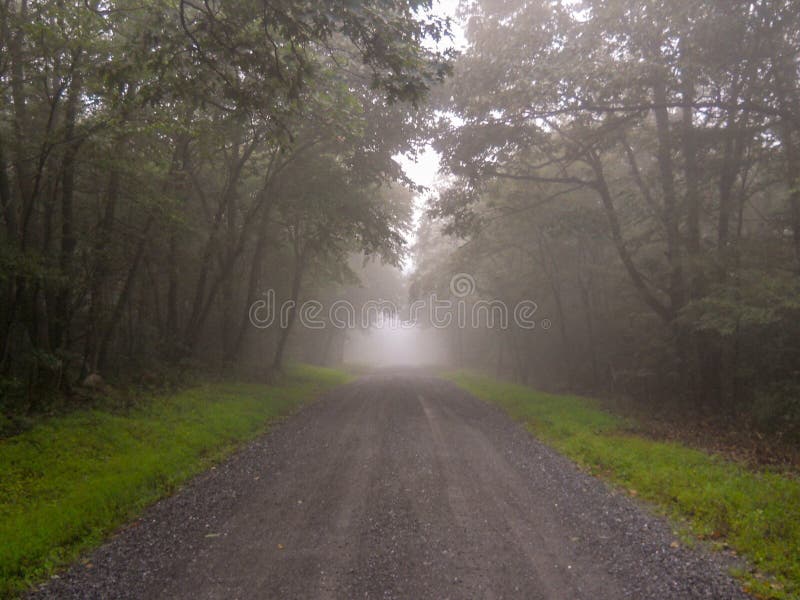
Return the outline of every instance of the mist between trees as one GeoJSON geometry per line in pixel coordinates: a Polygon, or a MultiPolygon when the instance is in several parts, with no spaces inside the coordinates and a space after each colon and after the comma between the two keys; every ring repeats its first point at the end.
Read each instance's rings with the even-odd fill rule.
{"type": "Polygon", "coordinates": [[[2,201],[0,337],[3,410],[38,410],[45,390],[67,390],[93,372],[109,378],[147,373],[176,365],[277,371],[288,356],[322,364],[343,360],[348,335],[336,327],[317,332],[293,327],[296,311],[289,311],[287,327],[252,328],[248,310],[265,288],[283,302],[389,299],[403,306],[434,293],[441,299],[458,297],[450,287],[454,274],[469,273],[476,284],[469,302],[498,301],[509,307],[531,298],[552,329],[447,327],[436,334],[442,360],[485,369],[542,387],[605,393],[719,413],[746,412],[777,431],[797,434],[800,409],[800,1],[691,0],[479,1],[461,5],[468,45],[460,55],[445,50],[448,24],[428,2],[397,0],[356,3],[246,0],[219,2],[55,2],[15,0],[0,7],[0,197],[2,201]],[[394,157],[430,142],[443,158],[443,181],[427,204],[411,249],[413,196],[420,191],[401,171],[394,157]],[[380,262],[396,266],[413,249],[415,269],[408,277],[380,262]]]}
{"type": "Polygon", "coordinates": [[[475,292],[474,280],[467,274],[458,274],[451,279],[450,292],[452,298],[440,299],[435,293],[424,299],[416,299],[403,308],[391,300],[368,300],[360,306],[341,298],[334,301],[328,306],[316,299],[309,299],[298,305],[297,300],[289,299],[278,305],[275,290],[269,290],[263,294],[264,298],[254,301],[249,307],[249,319],[252,326],[259,329],[267,329],[274,326],[285,329],[297,322],[297,326],[313,330],[332,328],[344,330],[351,329],[412,329],[423,325],[433,329],[470,328],[506,329],[513,327],[524,330],[533,330],[538,326],[545,330],[552,326],[550,319],[537,320],[533,318],[539,307],[533,300],[523,298],[512,307],[499,300],[467,299],[475,292]],[[468,282],[462,291],[458,286],[464,281],[468,282]]]}
{"type": "Polygon", "coordinates": [[[1,267],[0,340],[5,405],[13,396],[16,409],[34,408],[44,389],[68,388],[92,372],[104,375],[141,372],[171,364],[231,365],[248,360],[281,369],[289,328],[248,350],[248,305],[259,290],[269,286],[294,299],[306,288],[354,280],[346,259],[355,252],[396,265],[404,252],[413,192],[393,156],[411,149],[413,140],[423,135],[427,113],[419,107],[426,90],[449,72],[448,55],[424,49],[422,39],[439,39],[448,24],[431,13],[426,2],[399,0],[379,3],[225,1],[221,2],[59,2],[22,0],[2,3],[0,18],[0,193],[3,215],[1,267]]]}
{"type": "Polygon", "coordinates": [[[453,343],[463,365],[485,366],[529,384],[633,396],[656,406],[675,405],[720,415],[744,410],[776,430],[797,432],[800,415],[800,5],[797,1],[671,0],[558,2],[485,0],[470,4],[465,20],[469,46],[456,62],[454,76],[434,93],[438,108],[447,113],[433,141],[452,177],[434,200],[419,233],[415,290],[431,290],[443,286],[452,272],[472,273],[481,295],[509,302],[534,294],[554,323],[551,336],[528,335],[523,330],[459,332],[453,343]],[[441,234],[460,235],[459,243],[441,234]]]}

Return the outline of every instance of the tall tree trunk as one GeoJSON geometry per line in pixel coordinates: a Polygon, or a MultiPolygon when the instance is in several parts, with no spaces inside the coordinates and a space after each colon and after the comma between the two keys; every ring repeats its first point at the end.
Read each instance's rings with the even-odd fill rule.
{"type": "Polygon", "coordinates": [[[108,350],[116,329],[121,319],[124,309],[129,302],[134,283],[147,243],[150,230],[155,218],[151,215],[147,221],[138,243],[122,289],[119,294],[109,317],[105,324],[104,329],[97,353],[97,370],[101,372],[105,369],[107,362],[108,350]]]}
{"type": "MultiPolygon", "coordinates": [[[[11,7],[16,8],[14,28],[9,27],[7,35],[10,64],[10,84],[13,107],[13,139],[12,160],[15,177],[15,194],[9,197],[7,212],[7,219],[13,233],[12,239],[19,252],[24,250],[24,231],[21,225],[21,217],[25,210],[26,205],[32,198],[31,174],[27,157],[26,142],[29,138],[27,108],[25,98],[25,75],[23,49],[24,45],[24,33],[22,25],[27,19],[27,0],[7,4],[8,9],[7,18],[11,19],[11,7]]],[[[10,284],[6,332],[10,332],[15,321],[24,322],[20,314],[25,312],[25,307],[21,306],[26,297],[27,285],[23,278],[16,276],[10,284]]],[[[5,341],[5,356],[9,358],[8,347],[9,339],[5,341]]],[[[26,329],[26,333],[31,337],[31,331],[26,329]]],[[[6,364],[14,357],[10,357],[6,364]]]]}
{"type": "MultiPolygon", "coordinates": [[[[663,199],[664,220],[666,244],[666,254],[669,272],[669,281],[668,292],[670,300],[670,311],[674,318],[685,305],[685,286],[681,252],[680,221],[672,153],[673,149],[672,134],[669,118],[667,89],[663,77],[663,73],[658,73],[653,86],[654,109],[658,144],[657,157],[658,170],[663,199]]],[[[686,382],[688,395],[698,399],[697,362],[694,357],[692,337],[674,320],[671,324],[682,381],[686,382]]]]}
{"type": "MultiPolygon", "coordinates": [[[[176,223],[169,223],[169,230],[167,264],[167,280],[166,317],[163,335],[167,358],[176,359],[180,353],[179,333],[180,329],[178,264],[179,260],[179,231],[176,223]]],[[[188,180],[191,167],[190,140],[188,136],[182,134],[176,140],[171,169],[175,168],[180,161],[180,183],[177,187],[182,201],[188,193],[188,180]]],[[[178,174],[173,170],[169,174],[167,186],[173,181],[178,174]]],[[[189,119],[187,114],[187,125],[189,119]]]]}
{"type": "MultiPolygon", "coordinates": [[[[694,113],[695,91],[694,74],[692,68],[687,66],[683,71],[682,92],[682,145],[684,165],[686,214],[687,220],[686,243],[689,259],[690,276],[689,287],[689,293],[692,298],[699,298],[703,293],[704,283],[703,266],[701,262],[701,225],[700,221],[701,211],[701,201],[699,187],[700,178],[697,134],[694,124],[694,113]]],[[[685,59],[690,62],[691,57],[685,59]]]]}
{"type": "Polygon", "coordinates": [[[5,223],[7,238],[13,245],[18,241],[18,233],[17,215],[12,194],[5,153],[4,140],[0,131],[0,205],[5,223]]]}
{"type": "MultiPolygon", "coordinates": [[[[4,141],[0,132],[0,205],[3,211],[8,243],[13,248],[17,248],[17,234],[16,211],[8,176],[7,165],[4,152],[4,141]]],[[[2,285],[3,300],[0,304],[0,356],[5,356],[10,328],[12,320],[14,299],[16,293],[14,277],[2,285]]]]}
{"type": "MultiPolygon", "coordinates": [[[[234,284],[237,278],[231,277],[225,277],[221,283],[222,291],[221,316],[220,320],[222,329],[221,333],[223,356],[223,363],[227,361],[228,357],[232,354],[234,341],[232,316],[231,311],[234,305],[234,284]]],[[[234,185],[225,198],[225,221],[226,225],[222,256],[221,256],[223,264],[234,265],[233,255],[237,244],[237,212],[238,188],[234,185]]],[[[242,161],[240,154],[240,144],[238,139],[234,141],[232,152],[232,159],[236,164],[242,161]]],[[[234,172],[235,164],[228,171],[234,172]]]]}
{"type": "Polygon", "coordinates": [[[69,347],[69,337],[71,281],[73,257],[77,242],[74,230],[74,212],[73,205],[75,182],[75,163],[80,144],[75,138],[75,131],[79,100],[82,89],[82,80],[79,69],[75,67],[66,105],[65,118],[65,132],[66,146],[61,167],[61,244],[59,258],[59,268],[64,280],[58,291],[55,302],[53,328],[53,343],[56,348],[65,349],[69,347]]]}
{"type": "Polygon", "coordinates": [[[615,249],[632,283],[642,299],[666,324],[672,323],[674,316],[670,306],[666,306],[649,287],[645,279],[637,267],[623,237],[621,227],[614,203],[612,195],[605,177],[602,165],[597,157],[590,156],[589,161],[596,178],[594,188],[600,196],[611,234],[615,249]]]}
{"type": "Polygon", "coordinates": [[[789,190],[789,205],[791,224],[793,235],[793,243],[796,271],[800,276],[800,152],[797,147],[793,128],[786,122],[783,127],[783,141],[785,160],[786,179],[789,190]]]}
{"type": "Polygon", "coordinates": [[[558,328],[563,348],[563,363],[568,387],[572,387],[574,383],[574,369],[572,344],[568,333],[566,312],[564,306],[560,279],[557,262],[545,234],[540,231],[537,237],[541,258],[541,263],[547,276],[556,308],[558,328]]]}
{"type": "Polygon", "coordinates": [[[175,358],[177,354],[179,323],[178,298],[178,247],[177,232],[174,227],[171,227],[168,243],[167,271],[168,275],[167,296],[166,302],[165,337],[168,357],[175,358]]]}
{"type": "Polygon", "coordinates": [[[305,252],[300,250],[298,246],[295,247],[295,262],[290,295],[291,304],[288,310],[286,325],[279,330],[278,338],[275,352],[272,363],[272,371],[278,373],[282,372],[286,348],[296,317],[297,311],[297,303],[299,299],[304,271],[306,266],[306,259],[305,252]]]}
{"type": "Polygon", "coordinates": [[[262,220],[262,226],[253,253],[250,265],[250,269],[247,289],[245,297],[245,307],[227,359],[228,361],[232,361],[238,358],[241,352],[246,334],[250,326],[249,307],[255,296],[258,285],[260,280],[263,257],[267,243],[267,237],[265,229],[267,224],[269,211],[265,210],[262,220]]]}
{"type": "MultiPolygon", "coordinates": [[[[241,245],[235,250],[228,245],[229,239],[227,234],[223,240],[221,251],[219,247],[226,211],[231,205],[235,206],[235,197],[243,168],[254,150],[254,145],[250,145],[241,156],[237,151],[235,160],[229,161],[227,179],[209,235],[203,250],[199,273],[195,288],[191,312],[184,331],[184,347],[189,354],[194,350],[207,317],[209,310],[222,286],[226,285],[241,245]],[[209,289],[208,282],[214,259],[220,260],[221,270],[209,289]]],[[[230,233],[230,229],[225,232],[230,233]]]]}
{"type": "Polygon", "coordinates": [[[680,247],[679,217],[672,152],[672,137],[667,106],[668,99],[665,85],[659,74],[653,87],[654,95],[656,128],[658,142],[657,159],[659,175],[663,198],[664,221],[666,232],[666,255],[669,268],[669,292],[671,311],[675,315],[684,304],[684,286],[680,247]]]}
{"type": "Polygon", "coordinates": [[[591,278],[587,279],[581,273],[587,262],[588,251],[585,241],[582,236],[579,240],[579,250],[578,281],[580,292],[580,296],[586,322],[588,343],[591,365],[592,389],[596,389],[599,382],[599,368],[595,335],[595,329],[594,310],[592,298],[592,285],[591,278]]]}
{"type": "MultiPolygon", "coordinates": [[[[269,212],[272,198],[270,190],[273,181],[268,173],[265,181],[255,206],[249,211],[240,228],[235,244],[219,263],[219,269],[210,286],[207,287],[209,273],[211,269],[211,261],[215,256],[213,252],[218,242],[220,225],[216,224],[204,251],[201,270],[195,290],[195,296],[191,315],[184,336],[184,345],[186,350],[191,353],[197,341],[200,331],[205,323],[213,303],[226,280],[231,277],[237,262],[245,249],[249,231],[256,222],[259,212],[269,212]]],[[[253,147],[252,144],[240,160],[243,167],[253,147]]],[[[215,258],[221,259],[218,253],[215,258]]]]}
{"type": "MultiPolygon", "coordinates": [[[[88,318],[88,324],[81,377],[91,372],[97,372],[99,365],[99,352],[103,327],[105,306],[104,297],[104,289],[109,269],[107,253],[112,239],[115,222],[116,210],[120,194],[120,173],[118,168],[112,167],[109,177],[103,214],[98,224],[97,235],[93,248],[93,266],[90,281],[90,302],[88,318]]],[[[115,145],[114,157],[121,157],[122,147],[121,138],[115,145]]]]}
{"type": "Polygon", "coordinates": [[[782,117],[779,127],[784,158],[785,179],[789,190],[789,212],[793,238],[793,247],[796,273],[800,276],[800,147],[800,128],[797,124],[800,120],[800,114],[798,114],[796,98],[797,94],[797,65],[793,54],[787,55],[779,59],[775,68],[776,90],[778,97],[778,104],[786,116],[782,117]]]}
{"type": "Polygon", "coordinates": [[[31,201],[33,195],[32,186],[33,179],[29,167],[29,154],[26,150],[26,144],[29,140],[27,105],[26,101],[24,59],[23,53],[24,41],[24,33],[22,25],[28,20],[27,7],[27,0],[21,0],[18,5],[15,1],[12,6],[17,6],[17,24],[14,31],[10,32],[8,46],[11,65],[11,92],[14,114],[13,124],[15,145],[14,154],[14,164],[20,199],[20,212],[25,210],[24,204],[31,201]]]}

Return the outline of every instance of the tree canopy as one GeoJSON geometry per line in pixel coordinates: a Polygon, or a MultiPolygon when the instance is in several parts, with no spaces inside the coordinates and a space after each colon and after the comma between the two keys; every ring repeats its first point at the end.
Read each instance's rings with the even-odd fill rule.
{"type": "Polygon", "coordinates": [[[455,64],[455,75],[438,96],[443,116],[436,146],[453,178],[431,206],[430,217],[443,220],[438,226],[467,240],[454,254],[462,266],[480,274],[488,296],[531,294],[552,317],[561,352],[542,357],[553,336],[509,332],[520,377],[536,376],[558,385],[612,388],[634,394],[692,398],[697,406],[732,406],[779,389],[797,389],[800,250],[799,75],[800,6],[797,2],[664,0],[506,1],[473,2],[466,11],[469,46],[455,64]]]}
{"type": "Polygon", "coordinates": [[[0,188],[3,227],[0,233],[0,344],[4,384],[31,400],[35,386],[66,386],[90,373],[131,366],[199,359],[229,362],[241,357],[247,346],[246,305],[267,285],[299,294],[306,259],[345,266],[352,251],[396,262],[404,252],[410,199],[392,190],[410,184],[392,157],[411,150],[429,118],[421,103],[429,89],[448,74],[451,54],[429,49],[448,32],[448,21],[435,15],[430,1],[394,0],[319,3],[292,0],[55,2],[23,0],[0,6],[0,188]]]}

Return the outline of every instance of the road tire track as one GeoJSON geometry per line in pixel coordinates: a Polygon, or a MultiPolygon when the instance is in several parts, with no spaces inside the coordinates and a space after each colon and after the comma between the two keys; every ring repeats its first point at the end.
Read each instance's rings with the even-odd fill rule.
{"type": "Polygon", "coordinates": [[[31,598],[160,598],[181,599],[262,598],[565,599],[743,599],[747,597],[726,571],[721,558],[675,546],[669,524],[585,473],[533,437],[496,408],[483,403],[449,382],[421,375],[400,373],[369,376],[329,393],[235,455],[151,508],[76,566],[32,593],[31,598]]]}

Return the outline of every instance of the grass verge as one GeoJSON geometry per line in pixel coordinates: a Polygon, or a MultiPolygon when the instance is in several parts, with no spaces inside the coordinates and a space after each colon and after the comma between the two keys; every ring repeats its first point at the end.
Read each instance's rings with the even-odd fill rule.
{"type": "Polygon", "coordinates": [[[720,547],[727,546],[747,558],[756,570],[734,573],[743,580],[745,589],[757,597],[783,600],[800,598],[800,481],[777,471],[754,471],[740,464],[675,443],[654,441],[631,433],[631,424],[620,417],[605,412],[591,399],[542,393],[530,388],[467,372],[451,372],[444,375],[479,398],[500,405],[513,418],[522,422],[540,439],[589,470],[654,503],[670,516],[686,523],[693,534],[720,547]]]}
{"type": "Polygon", "coordinates": [[[98,410],[84,410],[50,419],[19,435],[0,442],[0,597],[14,596],[76,558],[82,552],[102,541],[111,531],[140,512],[145,506],[173,491],[176,487],[234,450],[240,444],[264,431],[271,420],[288,414],[320,392],[345,382],[349,376],[335,370],[300,366],[290,368],[285,379],[275,385],[224,383],[202,385],[173,395],[156,398],[124,414],[98,410]]]}

